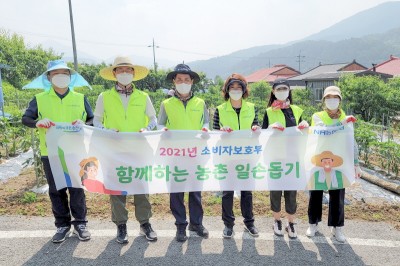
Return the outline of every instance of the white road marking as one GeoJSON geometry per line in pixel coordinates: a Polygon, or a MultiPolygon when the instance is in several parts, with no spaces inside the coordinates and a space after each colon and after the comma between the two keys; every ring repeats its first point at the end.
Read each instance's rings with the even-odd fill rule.
{"type": "MultiPolygon", "coordinates": [[[[294,240],[288,238],[287,235],[280,237],[275,236],[270,233],[260,233],[259,237],[253,239],[257,240],[274,241],[274,240],[289,241],[298,241],[302,243],[314,243],[337,244],[347,244],[361,246],[368,246],[381,247],[396,248],[400,247],[400,241],[388,240],[353,238],[347,238],[345,243],[340,243],[329,237],[322,236],[318,236],[311,238],[304,236],[298,236],[298,238],[294,240]]],[[[0,231],[0,239],[32,238],[51,238],[54,234],[56,230],[34,230],[32,231],[0,231]]],[[[92,237],[116,237],[116,230],[107,229],[109,230],[90,230],[92,237]]],[[[176,230],[157,230],[156,232],[159,238],[175,238],[176,230]]],[[[236,232],[233,239],[252,239],[254,238],[245,232],[236,232]]],[[[209,239],[222,239],[223,237],[221,231],[210,231],[209,239]]],[[[140,235],[138,230],[129,230],[129,237],[136,237],[140,235]]],[[[199,237],[196,233],[188,231],[190,237],[199,237]]]]}

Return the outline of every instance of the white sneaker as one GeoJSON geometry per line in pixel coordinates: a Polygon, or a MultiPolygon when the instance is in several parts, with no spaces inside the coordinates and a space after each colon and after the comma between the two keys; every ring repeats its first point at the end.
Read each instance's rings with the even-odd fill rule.
{"type": "Polygon", "coordinates": [[[335,237],[338,242],[343,242],[341,243],[345,242],[346,239],[342,231],[342,227],[332,227],[331,230],[333,236],[335,237]]]}
{"type": "Polygon", "coordinates": [[[275,220],[273,227],[274,233],[275,235],[279,236],[283,236],[282,227],[282,221],[280,220],[275,220]]]}
{"type": "Polygon", "coordinates": [[[289,238],[293,239],[297,238],[297,233],[295,228],[294,223],[289,222],[285,229],[288,234],[289,238]]]}
{"type": "Polygon", "coordinates": [[[308,237],[312,237],[315,236],[315,235],[318,231],[318,225],[316,224],[309,224],[309,226],[306,232],[306,234],[308,237]]]}

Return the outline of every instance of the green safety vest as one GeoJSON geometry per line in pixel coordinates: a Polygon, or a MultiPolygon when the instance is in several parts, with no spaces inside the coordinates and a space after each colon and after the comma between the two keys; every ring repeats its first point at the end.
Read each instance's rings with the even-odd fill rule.
{"type": "Polygon", "coordinates": [[[187,102],[186,109],[181,100],[176,97],[172,97],[163,101],[167,117],[166,127],[170,129],[183,130],[201,130],[203,126],[204,122],[204,108],[205,104],[203,100],[195,96],[187,102]]]}
{"type": "Polygon", "coordinates": [[[234,130],[251,129],[255,116],[254,104],[246,101],[242,99],[242,106],[238,117],[236,112],[233,108],[229,99],[224,103],[217,107],[219,114],[219,119],[220,127],[228,126],[234,130]]]}
{"type": "Polygon", "coordinates": [[[112,129],[116,129],[120,132],[138,132],[142,128],[147,127],[149,121],[146,112],[147,93],[137,90],[135,87],[131,95],[126,110],[124,107],[121,100],[120,95],[115,89],[111,89],[102,93],[103,97],[104,110],[103,117],[103,124],[105,128],[112,129]]]}
{"type": "MultiPolygon", "coordinates": [[[[333,122],[332,117],[331,119],[326,111],[321,111],[314,114],[317,115],[321,119],[324,124],[328,126],[333,124],[333,122]]],[[[345,112],[341,109],[341,116],[339,117],[339,121],[341,121],[346,118],[346,116],[345,112]]],[[[316,125],[315,124],[314,120],[312,119],[311,127],[312,126],[316,125]]]]}
{"type": "Polygon", "coordinates": [[[319,173],[321,173],[318,171],[314,173],[315,183],[315,190],[324,190],[335,189],[339,189],[343,188],[343,177],[341,172],[337,170],[335,170],[335,173],[337,178],[338,184],[338,188],[332,188],[332,184],[330,188],[328,188],[326,181],[325,179],[325,182],[318,182],[319,173]]]}
{"type": "MultiPolygon", "coordinates": [[[[279,122],[282,126],[286,127],[286,122],[285,117],[281,109],[273,110],[272,107],[268,107],[266,111],[267,112],[268,120],[270,125],[276,122],[279,122]]],[[[291,110],[292,109],[294,116],[296,120],[296,123],[298,126],[300,118],[303,112],[303,110],[299,107],[295,105],[290,105],[291,110]]]]}
{"type": "MultiPolygon", "coordinates": [[[[84,95],[73,91],[69,91],[67,95],[62,99],[57,95],[52,87],[50,90],[40,93],[35,96],[36,98],[38,109],[38,115],[39,119],[47,118],[54,122],[72,122],[79,119],[85,122],[87,115],[85,108],[84,99],[84,95]]],[[[40,146],[41,156],[47,156],[48,154],[45,135],[47,129],[39,128],[39,132],[40,146]]]]}

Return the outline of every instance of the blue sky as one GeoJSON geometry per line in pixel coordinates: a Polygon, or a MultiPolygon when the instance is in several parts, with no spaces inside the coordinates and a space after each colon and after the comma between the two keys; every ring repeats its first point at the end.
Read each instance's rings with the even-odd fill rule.
{"type": "MultiPolygon", "coordinates": [[[[238,50],[268,44],[281,44],[300,39],[324,29],[348,17],[387,1],[379,0],[250,0],[203,0],[199,1],[181,0],[71,0],[73,9],[78,58],[87,57],[108,61],[117,55],[129,55],[138,63],[151,67],[153,63],[153,52],[151,47],[153,36],[158,47],[155,51],[156,60],[162,66],[170,66],[183,61],[203,60],[217,56],[225,55],[238,50]]],[[[68,0],[0,0],[0,28],[22,35],[30,46],[41,44],[45,47],[54,47],[56,51],[72,54],[71,34],[69,17],[68,0]]]]}

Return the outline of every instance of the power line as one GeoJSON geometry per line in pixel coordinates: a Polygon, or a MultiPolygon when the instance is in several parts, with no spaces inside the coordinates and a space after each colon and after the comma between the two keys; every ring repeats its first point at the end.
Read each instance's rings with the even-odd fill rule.
{"type": "Polygon", "coordinates": [[[299,64],[298,72],[299,71],[301,74],[301,63],[306,61],[304,60],[302,60],[306,57],[301,55],[301,49],[299,52],[299,55],[295,57],[297,57],[296,63],[297,61],[299,64]]]}

